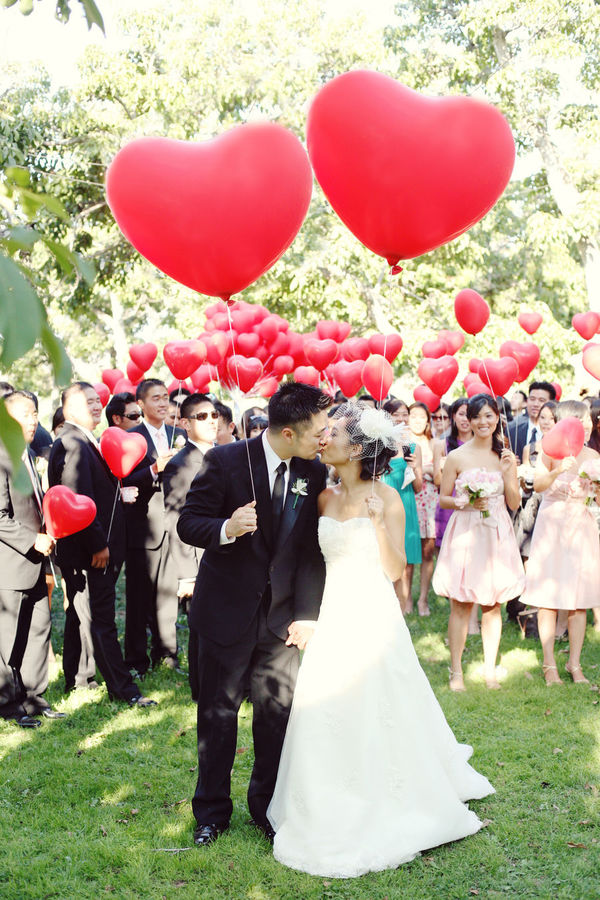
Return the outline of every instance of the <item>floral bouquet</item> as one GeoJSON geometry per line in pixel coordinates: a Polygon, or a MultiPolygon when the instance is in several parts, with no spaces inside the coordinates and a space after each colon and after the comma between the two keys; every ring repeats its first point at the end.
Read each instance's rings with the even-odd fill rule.
{"type": "MultiPolygon", "coordinates": [[[[482,498],[489,498],[495,493],[497,486],[497,481],[494,477],[494,473],[488,471],[484,469],[476,469],[460,475],[456,481],[456,496],[464,500],[464,505],[468,504],[473,505],[476,500],[482,498]]],[[[490,514],[489,510],[481,510],[481,517],[484,519],[490,518],[490,514]]]]}
{"type": "Polygon", "coordinates": [[[578,474],[582,488],[586,493],[586,505],[590,506],[594,500],[597,493],[600,489],[600,459],[590,459],[580,468],[578,474]]]}

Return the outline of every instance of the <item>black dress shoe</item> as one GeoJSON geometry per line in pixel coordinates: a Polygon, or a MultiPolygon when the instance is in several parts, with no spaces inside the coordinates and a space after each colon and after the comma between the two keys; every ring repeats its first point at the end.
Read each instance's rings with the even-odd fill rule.
{"type": "Polygon", "coordinates": [[[158,705],[156,701],[140,694],[128,699],[129,706],[136,706],[144,708],[158,705]]]}
{"type": "Polygon", "coordinates": [[[228,826],[220,826],[213,824],[199,825],[194,832],[193,840],[195,845],[200,846],[204,846],[213,843],[223,832],[227,830],[228,826]]]}
{"type": "Polygon", "coordinates": [[[56,719],[65,718],[66,714],[58,711],[51,708],[43,708],[39,714],[40,714],[46,718],[51,719],[56,719]]]}
{"type": "Polygon", "coordinates": [[[14,718],[17,725],[23,728],[36,728],[41,726],[41,721],[38,719],[29,715],[25,715],[14,718]]]}
{"type": "Polygon", "coordinates": [[[269,822],[262,823],[252,820],[252,824],[256,827],[271,844],[274,842],[275,832],[269,822]]]}

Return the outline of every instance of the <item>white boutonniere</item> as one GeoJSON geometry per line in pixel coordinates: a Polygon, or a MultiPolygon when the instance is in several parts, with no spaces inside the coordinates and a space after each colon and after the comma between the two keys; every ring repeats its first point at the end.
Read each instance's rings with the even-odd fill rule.
{"type": "Polygon", "coordinates": [[[291,488],[291,492],[295,495],[294,503],[292,508],[295,509],[299,496],[307,496],[307,492],[308,482],[306,479],[297,478],[291,488]]]}
{"type": "Polygon", "coordinates": [[[186,438],[182,435],[178,435],[175,440],[174,445],[175,449],[179,450],[183,448],[186,444],[186,438]]]}

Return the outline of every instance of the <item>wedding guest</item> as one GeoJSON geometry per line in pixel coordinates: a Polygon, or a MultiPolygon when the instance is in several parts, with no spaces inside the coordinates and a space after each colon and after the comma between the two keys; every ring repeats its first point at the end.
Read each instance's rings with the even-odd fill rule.
{"type": "Polygon", "coordinates": [[[454,510],[445,532],[433,581],[433,587],[439,595],[450,598],[451,605],[448,632],[451,659],[450,672],[450,690],[465,691],[461,661],[472,607],[475,603],[482,607],[482,633],[485,684],[491,689],[500,688],[495,670],[502,625],[500,604],[522,593],[524,582],[524,572],[506,503],[512,510],[518,506],[520,499],[515,455],[502,446],[499,409],[494,399],[485,394],[477,394],[468,401],[467,414],[473,433],[473,438],[449,453],[444,466],[440,491],[440,506],[454,510]]]}
{"type": "Polygon", "coordinates": [[[129,392],[123,392],[114,395],[109,401],[105,409],[106,418],[109,426],[119,427],[124,430],[130,430],[140,423],[141,417],[141,411],[134,395],[129,392]]]}
{"type": "Polygon", "coordinates": [[[11,393],[15,391],[15,387],[11,384],[5,381],[0,381],[0,398],[4,397],[11,393]]]}
{"type": "Polygon", "coordinates": [[[526,405],[526,415],[522,415],[508,424],[507,431],[510,447],[520,461],[522,460],[524,447],[540,437],[540,431],[537,425],[539,413],[543,404],[550,400],[555,400],[556,396],[555,388],[551,383],[544,381],[535,381],[530,384],[526,405]]]}
{"type": "Polygon", "coordinates": [[[246,435],[250,438],[250,430],[249,421],[251,417],[259,416],[264,417],[265,413],[262,407],[257,406],[253,406],[244,411],[241,418],[240,429],[240,433],[242,440],[246,435]]]}
{"type": "MultiPolygon", "coordinates": [[[[400,578],[395,582],[394,586],[403,614],[413,614],[412,581],[414,566],[422,562],[420,532],[415,493],[422,489],[422,473],[421,450],[413,439],[406,444],[399,442],[396,455],[389,460],[391,472],[382,476],[381,480],[397,490],[402,501],[405,515],[404,546],[407,563],[400,578]]],[[[401,400],[395,399],[384,403],[383,410],[390,414],[394,423],[408,425],[408,406],[401,400]]]]}
{"type": "Polygon", "coordinates": [[[216,442],[219,446],[235,442],[237,439],[237,432],[235,424],[233,420],[233,414],[231,408],[225,404],[219,401],[215,401],[214,405],[219,414],[217,437],[216,442]]]}
{"type": "Polygon", "coordinates": [[[62,406],[58,406],[53,415],[51,429],[55,439],[62,429],[64,425],[64,415],[63,411],[62,406]]]}
{"type": "MultiPolygon", "coordinates": [[[[561,683],[554,654],[557,611],[568,610],[569,659],[564,667],[575,683],[588,683],[582,670],[580,657],[585,635],[587,609],[599,606],[598,574],[600,570],[600,546],[597,526],[586,501],[594,495],[596,504],[600,504],[600,489],[597,483],[590,491],[577,473],[584,465],[600,461],[600,455],[585,445],[577,457],[555,460],[542,453],[534,474],[534,489],[543,495],[531,544],[523,602],[538,608],[538,626],[543,653],[543,674],[547,685],[561,683]]],[[[583,423],[588,441],[591,433],[592,421],[586,404],[579,401],[566,401],[558,404],[556,415],[558,422],[569,416],[579,418],[583,423]]]]}
{"type": "Polygon", "coordinates": [[[43,695],[47,687],[51,624],[45,573],[45,561],[54,547],[54,540],[43,532],[42,491],[30,447],[38,422],[37,406],[31,393],[21,389],[5,395],[6,410],[21,426],[26,446],[22,459],[33,491],[28,496],[14,486],[12,464],[4,448],[0,443],[0,565],[2,572],[2,584],[0,588],[0,717],[14,720],[21,727],[34,728],[40,725],[39,714],[49,718],[63,718],[64,714],[53,710],[43,695]]]}
{"type": "Polygon", "coordinates": [[[130,432],[141,434],[146,440],[147,454],[129,476],[122,481],[124,485],[138,487],[138,495],[134,503],[126,506],[127,535],[126,584],[125,660],[130,668],[143,677],[151,664],[155,667],[162,662],[169,668],[178,669],[176,625],[178,608],[177,593],[177,580],[169,547],[169,538],[166,525],[162,481],[165,467],[175,454],[174,444],[177,436],[185,437],[184,431],[165,424],[169,398],[166,386],[159,379],[151,378],[143,381],[137,386],[136,398],[144,417],[143,423],[134,427],[130,432]],[[147,626],[151,634],[150,659],[147,644],[147,626]]]}
{"type": "Polygon", "coordinates": [[[591,404],[590,411],[592,426],[592,431],[587,445],[600,454],[600,399],[594,399],[591,404]]]}
{"type": "Polygon", "coordinates": [[[420,570],[420,587],[417,608],[420,616],[429,616],[428,594],[431,583],[434,565],[435,537],[435,512],[438,496],[438,491],[433,482],[433,443],[429,411],[425,403],[415,402],[409,408],[409,426],[415,440],[415,444],[420,448],[422,456],[422,486],[420,491],[416,493],[416,502],[420,529],[422,560],[420,570]]]}
{"type": "Polygon", "coordinates": [[[251,439],[260,435],[268,426],[268,417],[264,415],[255,415],[250,417],[248,421],[249,437],[251,439]]]}
{"type": "Polygon", "coordinates": [[[359,406],[368,406],[374,408],[377,406],[375,399],[370,395],[366,393],[359,395],[356,401],[359,406]]]}
{"type": "Polygon", "coordinates": [[[526,414],[526,408],[527,396],[522,390],[516,390],[512,393],[510,401],[512,414],[514,419],[526,414]]]}
{"type": "Polygon", "coordinates": [[[532,440],[524,446],[522,461],[523,466],[528,466],[535,468],[541,449],[541,444],[543,436],[553,428],[557,421],[556,412],[558,404],[552,400],[548,400],[541,408],[538,416],[537,425],[538,437],[534,440],[532,440]]]}
{"type": "MultiPolygon", "coordinates": [[[[210,399],[204,394],[193,394],[185,398],[181,406],[181,423],[187,433],[187,444],[168,462],[163,474],[163,486],[166,524],[169,537],[169,543],[178,583],[177,595],[187,609],[192,596],[202,550],[181,541],[177,532],[177,521],[184,505],[188,491],[195,476],[201,467],[205,453],[215,445],[219,415],[210,399]]],[[[188,660],[189,680],[193,699],[197,701],[198,693],[197,666],[197,646],[194,630],[189,630],[188,660]]]]}
{"type": "Polygon", "coordinates": [[[125,524],[122,504],[117,492],[119,485],[104,460],[93,432],[99,424],[102,416],[102,404],[94,387],[86,382],[75,382],[64,391],[62,397],[65,425],[52,447],[49,466],[50,485],[61,484],[92,499],[96,506],[96,515],[89,527],[57,541],[57,557],[67,589],[68,606],[66,610],[63,655],[63,666],[66,690],[98,687],[95,681],[96,663],[105,680],[110,698],[126,700],[130,705],[149,706],[156,703],[142,696],[124,661],[118,639],[115,620],[116,584],[125,553],[125,524]]]}
{"type": "Polygon", "coordinates": [[[450,408],[447,403],[442,403],[438,409],[431,414],[431,423],[432,437],[437,440],[442,440],[449,434],[451,425],[450,412],[450,408]]]}
{"type": "Polygon", "coordinates": [[[179,419],[180,415],[179,408],[179,404],[173,400],[169,400],[167,412],[165,418],[164,422],[174,428],[176,424],[179,425],[179,419]]]}

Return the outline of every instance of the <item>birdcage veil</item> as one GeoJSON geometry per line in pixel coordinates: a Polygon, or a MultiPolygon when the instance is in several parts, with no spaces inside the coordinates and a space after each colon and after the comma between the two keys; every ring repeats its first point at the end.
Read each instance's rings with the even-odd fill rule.
{"type": "Polygon", "coordinates": [[[353,447],[352,458],[357,460],[375,458],[385,451],[391,451],[394,456],[399,447],[409,447],[412,439],[408,426],[401,424],[395,424],[391,416],[383,410],[360,406],[354,403],[348,402],[343,404],[338,408],[333,416],[334,420],[344,418],[344,426],[353,447]]]}

